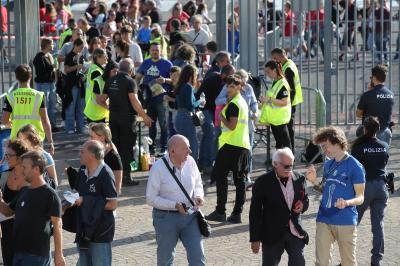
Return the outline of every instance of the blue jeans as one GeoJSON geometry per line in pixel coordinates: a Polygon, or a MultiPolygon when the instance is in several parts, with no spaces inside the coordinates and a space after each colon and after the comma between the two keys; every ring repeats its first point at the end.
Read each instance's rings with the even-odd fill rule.
{"type": "Polygon", "coordinates": [[[156,145],[157,127],[156,122],[158,119],[158,123],[160,127],[161,132],[160,141],[160,146],[161,150],[166,150],[167,144],[168,133],[167,129],[166,112],[167,111],[165,107],[162,102],[155,102],[151,103],[148,110],[148,113],[149,117],[155,122],[152,125],[149,130],[149,135],[153,142],[153,143],[149,149],[154,151],[156,145]]]}
{"type": "Polygon", "coordinates": [[[203,110],[204,118],[204,123],[202,126],[202,132],[203,132],[200,146],[199,161],[199,165],[204,168],[212,166],[216,156],[216,152],[215,143],[216,134],[213,119],[214,121],[214,113],[209,110],[203,110]]]}
{"type": "Polygon", "coordinates": [[[250,177],[252,172],[253,167],[252,160],[253,162],[252,158],[253,152],[252,153],[253,148],[252,150],[254,139],[254,132],[253,127],[249,127],[249,132],[250,130],[249,135],[250,144],[249,161],[249,168],[248,177],[250,177]]]}
{"type": "Polygon", "coordinates": [[[168,130],[169,138],[176,134],[176,132],[174,124],[174,118],[176,114],[176,111],[174,112],[169,111],[168,114],[168,130]]]}
{"type": "Polygon", "coordinates": [[[52,128],[56,127],[56,88],[54,83],[36,83],[36,90],[39,91],[44,92],[44,94],[46,101],[46,105],[47,111],[52,128]]]}
{"type": "Polygon", "coordinates": [[[196,213],[189,215],[183,215],[177,212],[167,212],[153,209],[153,224],[156,233],[157,251],[157,266],[169,266],[174,264],[174,260],[177,243],[180,239],[187,252],[187,258],[189,266],[198,266],[205,265],[205,260],[203,244],[197,221],[196,213]]]}
{"type": "Polygon", "coordinates": [[[98,243],[90,242],[89,247],[88,249],[79,249],[79,258],[77,264],[77,266],[111,266],[112,262],[112,255],[111,244],[110,242],[106,243],[98,243]]]}
{"type": "Polygon", "coordinates": [[[389,128],[386,128],[378,132],[377,137],[380,140],[387,143],[388,146],[390,147],[392,137],[392,133],[389,128]]]}
{"type": "Polygon", "coordinates": [[[83,112],[85,107],[85,101],[84,97],[81,97],[81,93],[79,88],[75,86],[72,89],[72,97],[73,97],[72,101],[66,109],[66,113],[65,126],[67,132],[70,131],[75,131],[75,120],[76,122],[76,129],[81,132],[84,130],[85,123],[84,116],[83,112]]]}
{"type": "Polygon", "coordinates": [[[382,179],[367,180],[365,185],[364,200],[363,205],[357,206],[358,216],[358,223],[360,223],[364,213],[369,207],[370,211],[371,224],[373,236],[373,247],[371,251],[372,255],[371,258],[371,262],[375,265],[380,265],[383,258],[384,250],[384,211],[387,205],[389,194],[384,180],[382,179]]]}
{"type": "Polygon", "coordinates": [[[13,266],[48,266],[52,265],[52,259],[49,251],[49,256],[47,257],[40,256],[31,254],[26,252],[15,252],[13,262],[13,266]]]}
{"type": "Polygon", "coordinates": [[[196,133],[196,129],[193,123],[192,117],[190,116],[190,112],[182,110],[178,110],[175,120],[175,128],[178,134],[180,134],[184,136],[189,140],[190,148],[192,152],[191,155],[197,163],[198,155],[198,142],[196,133]]]}
{"type": "Polygon", "coordinates": [[[285,250],[288,254],[288,266],[305,266],[304,249],[305,244],[303,240],[293,235],[288,231],[281,237],[283,238],[272,245],[266,245],[262,244],[262,266],[272,266],[279,265],[282,255],[285,250]]]}
{"type": "Polygon", "coordinates": [[[382,56],[386,61],[388,52],[387,48],[389,39],[387,34],[377,33],[375,35],[375,46],[376,50],[375,55],[376,59],[380,62],[382,61],[382,56]],[[383,52],[383,57],[382,55],[383,52]]]}

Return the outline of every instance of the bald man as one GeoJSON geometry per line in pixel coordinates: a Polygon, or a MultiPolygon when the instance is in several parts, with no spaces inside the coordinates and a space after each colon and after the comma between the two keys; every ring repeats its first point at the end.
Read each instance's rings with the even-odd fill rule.
{"type": "Polygon", "coordinates": [[[157,160],[151,168],[146,193],[146,199],[148,204],[153,207],[153,224],[156,232],[157,250],[157,265],[168,265],[173,264],[175,254],[175,250],[178,239],[182,241],[187,253],[187,258],[190,265],[205,265],[205,260],[202,240],[196,216],[196,212],[194,212],[190,203],[174,179],[166,164],[170,167],[187,192],[195,203],[197,208],[204,205],[204,195],[201,177],[195,161],[190,155],[191,152],[188,139],[181,135],[174,135],[167,143],[168,152],[164,158],[157,160]]]}

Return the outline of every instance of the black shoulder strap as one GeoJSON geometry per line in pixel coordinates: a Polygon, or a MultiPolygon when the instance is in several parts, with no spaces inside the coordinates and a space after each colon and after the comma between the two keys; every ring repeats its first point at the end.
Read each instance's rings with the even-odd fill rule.
{"type": "Polygon", "coordinates": [[[165,157],[164,157],[161,159],[165,162],[164,163],[171,174],[180,188],[187,198],[192,205],[192,206],[196,206],[195,205],[193,201],[181,183],[178,179],[173,170],[172,170],[165,157]]]}

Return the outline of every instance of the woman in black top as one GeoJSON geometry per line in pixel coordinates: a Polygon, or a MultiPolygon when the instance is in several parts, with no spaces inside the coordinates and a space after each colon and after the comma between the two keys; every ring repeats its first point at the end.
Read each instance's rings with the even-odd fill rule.
{"type": "MultiPolygon", "coordinates": [[[[5,203],[9,203],[15,199],[18,195],[21,189],[26,186],[25,177],[24,177],[20,159],[20,156],[29,151],[27,145],[23,141],[19,140],[15,140],[10,142],[7,146],[6,151],[4,156],[7,161],[10,170],[2,174],[1,180],[1,184],[2,198],[5,203]]],[[[13,261],[14,252],[13,245],[14,247],[13,238],[13,231],[14,219],[10,219],[5,221],[1,222],[1,230],[2,232],[1,243],[3,262],[5,266],[11,266],[13,261]]]]}
{"type": "Polygon", "coordinates": [[[375,117],[370,116],[365,118],[363,125],[364,134],[353,142],[351,153],[364,167],[366,180],[364,195],[364,201],[362,205],[357,206],[358,218],[358,223],[360,223],[364,213],[369,207],[370,211],[371,222],[373,237],[373,244],[371,260],[371,265],[380,265],[383,258],[384,249],[384,222],[383,224],[384,213],[389,195],[385,180],[386,171],[385,168],[388,162],[389,154],[388,155],[389,148],[387,144],[376,137],[380,127],[379,120],[375,117]]]}
{"type": "Polygon", "coordinates": [[[111,131],[107,124],[103,123],[90,123],[89,126],[89,135],[91,140],[97,140],[104,144],[105,150],[105,154],[104,161],[110,168],[113,172],[115,179],[117,193],[119,194],[121,193],[122,179],[123,170],[122,169],[122,163],[120,155],[119,155],[115,146],[112,142],[112,138],[111,131]]]}

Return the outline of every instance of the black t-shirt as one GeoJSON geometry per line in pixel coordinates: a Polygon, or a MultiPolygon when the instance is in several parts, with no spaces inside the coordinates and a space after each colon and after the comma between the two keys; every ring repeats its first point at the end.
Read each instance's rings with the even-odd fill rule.
{"type": "Polygon", "coordinates": [[[89,44],[92,38],[100,36],[100,33],[98,29],[94,27],[90,27],[90,29],[86,32],[87,38],[88,36],[87,40],[88,45],[89,44]]]}
{"type": "Polygon", "coordinates": [[[175,45],[179,42],[181,41],[185,42],[185,39],[179,31],[175,31],[170,33],[170,39],[169,44],[171,45],[175,45]]]}
{"type": "Polygon", "coordinates": [[[35,78],[35,82],[42,83],[50,83],[54,82],[55,79],[54,68],[50,60],[43,52],[38,52],[33,60],[33,64],[35,68],[36,77],[35,78]]]}
{"type": "Polygon", "coordinates": [[[56,192],[46,184],[33,190],[27,187],[22,189],[18,196],[9,205],[11,209],[15,211],[14,232],[15,251],[20,252],[25,252],[36,255],[45,257],[49,256],[50,248],[51,224],[51,217],[61,217],[61,202],[56,192]]]}
{"type": "Polygon", "coordinates": [[[215,73],[210,73],[203,81],[201,85],[196,94],[196,98],[199,98],[201,93],[204,92],[206,100],[206,103],[204,109],[209,110],[214,112],[216,107],[215,104],[215,100],[218,96],[222,89],[224,83],[222,79],[220,74],[213,72],[215,73]]]}
{"type": "MultiPolygon", "coordinates": [[[[288,97],[288,89],[284,86],[283,86],[278,93],[276,97],[276,99],[279,99],[280,100],[288,97]]],[[[272,85],[272,87],[274,86],[277,81],[274,81],[272,85]]]]}
{"type": "Polygon", "coordinates": [[[295,94],[296,91],[295,90],[294,73],[289,67],[285,70],[285,77],[290,87],[290,95],[291,101],[293,101],[295,94]]]}
{"type": "Polygon", "coordinates": [[[98,83],[95,79],[101,75],[100,71],[95,71],[91,73],[91,80],[93,80],[93,92],[96,94],[101,94],[100,92],[100,88],[98,83]]]}
{"type": "Polygon", "coordinates": [[[160,21],[160,17],[161,17],[159,12],[158,9],[154,9],[147,15],[150,16],[152,23],[152,24],[157,23],[158,25],[160,21]]]}
{"type": "MultiPolygon", "coordinates": [[[[82,195],[85,202],[85,196],[89,196],[98,197],[108,200],[112,200],[117,198],[117,194],[115,186],[115,180],[111,170],[106,164],[101,164],[92,177],[88,178],[85,172],[85,167],[83,166],[79,169],[78,176],[76,180],[75,187],[81,197],[82,195]]],[[[115,221],[114,217],[113,212],[108,210],[104,210],[102,216],[95,233],[95,242],[100,243],[107,243],[112,241],[114,236],[115,226],[115,221]],[[106,230],[103,232],[104,229],[108,229],[106,230]]]]}
{"type": "MultiPolygon", "coordinates": [[[[66,74],[66,81],[69,85],[70,87],[75,86],[73,85],[80,86],[81,84],[81,79],[78,75],[78,73],[77,69],[66,74]]],[[[78,58],[78,55],[72,51],[66,55],[64,65],[71,67],[78,65],[79,63],[83,63],[81,61],[81,58],[78,58]]]]}
{"type": "Polygon", "coordinates": [[[126,13],[122,12],[117,12],[116,15],[115,21],[116,23],[120,23],[122,22],[125,17],[126,19],[126,13]]]}
{"type": "Polygon", "coordinates": [[[110,113],[116,113],[126,115],[136,115],[136,112],[132,106],[128,94],[131,93],[137,93],[137,87],[136,83],[128,74],[124,73],[120,73],[115,76],[107,80],[104,89],[103,93],[108,95],[109,99],[109,107],[110,113]]]}
{"type": "Polygon", "coordinates": [[[229,103],[229,104],[226,110],[225,115],[227,120],[229,121],[231,117],[238,117],[239,115],[239,109],[236,104],[232,103],[229,103]]]}
{"type": "Polygon", "coordinates": [[[106,154],[104,158],[104,162],[109,166],[111,170],[115,171],[122,170],[122,163],[120,155],[113,149],[106,154]]]}
{"type": "Polygon", "coordinates": [[[388,161],[389,157],[389,148],[386,143],[375,138],[370,139],[366,140],[359,144],[352,147],[351,153],[364,167],[366,174],[366,179],[370,180],[378,178],[383,178],[385,175],[385,167],[388,161]]]}
{"type": "MultiPolygon", "coordinates": [[[[12,113],[12,107],[7,98],[5,98],[3,109],[3,111],[5,111],[11,113],[12,113]]],[[[45,101],[46,103],[46,99],[44,94],[42,102],[40,106],[40,108],[46,108],[45,101]]]]}
{"type": "Polygon", "coordinates": [[[373,116],[378,117],[381,128],[382,129],[389,127],[389,123],[391,122],[391,118],[393,110],[394,102],[394,96],[392,92],[383,85],[379,85],[374,87],[372,90],[364,92],[361,97],[357,107],[358,109],[363,111],[363,119],[368,116],[373,116]]]}

